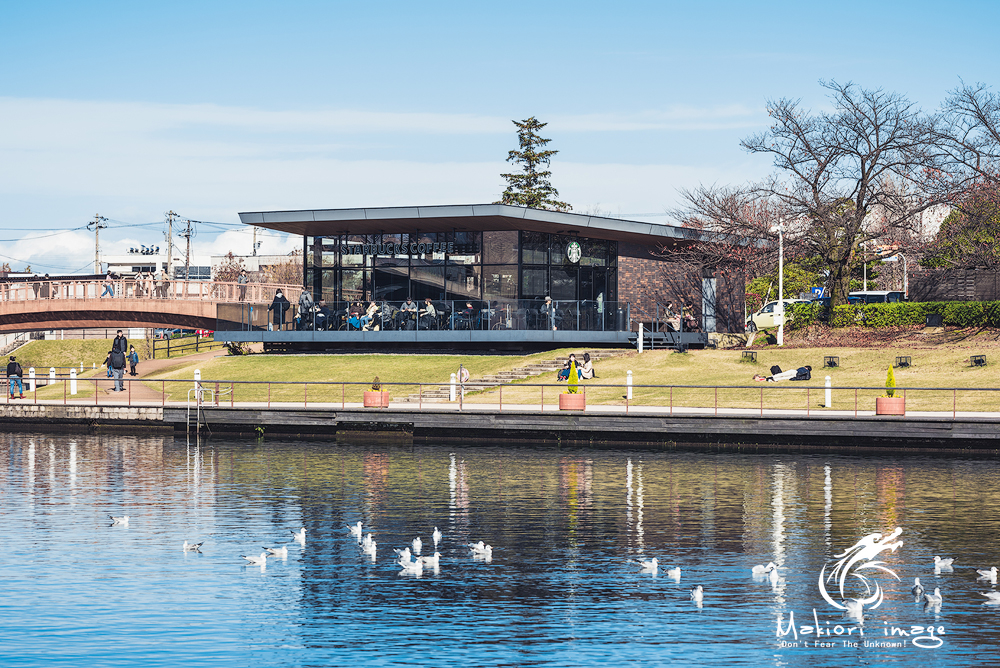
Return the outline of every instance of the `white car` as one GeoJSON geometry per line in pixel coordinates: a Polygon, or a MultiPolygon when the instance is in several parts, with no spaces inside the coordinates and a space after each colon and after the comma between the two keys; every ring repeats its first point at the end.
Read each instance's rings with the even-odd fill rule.
{"type": "MultiPolygon", "coordinates": [[[[751,332],[777,326],[775,315],[775,311],[778,301],[777,300],[766,303],[760,310],[749,316],[746,322],[746,331],[751,332]]],[[[784,299],[783,302],[786,313],[785,320],[787,323],[790,318],[789,314],[797,303],[810,303],[810,300],[796,299],[784,299]]]]}

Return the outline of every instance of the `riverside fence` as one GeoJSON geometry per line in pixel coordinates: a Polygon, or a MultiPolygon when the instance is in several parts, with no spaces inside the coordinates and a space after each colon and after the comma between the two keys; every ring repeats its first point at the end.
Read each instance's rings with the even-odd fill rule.
{"type": "MultiPolygon", "coordinates": [[[[241,381],[202,379],[122,379],[126,389],[119,393],[107,392],[114,382],[103,374],[89,377],[41,376],[24,380],[25,399],[13,398],[8,390],[4,393],[7,404],[20,402],[107,405],[183,405],[193,403],[233,407],[252,404],[280,407],[348,408],[364,403],[364,392],[372,392],[371,383],[353,382],[276,380],[272,381],[241,381]]],[[[579,393],[591,411],[655,411],[690,414],[763,415],[768,412],[791,412],[808,417],[829,414],[871,415],[875,410],[875,398],[885,395],[885,387],[807,387],[773,384],[746,386],[614,384],[579,384],[579,393]]],[[[500,385],[384,382],[379,391],[389,392],[394,408],[453,405],[460,410],[556,410],[559,396],[567,391],[566,383],[523,383],[500,385]]],[[[907,388],[895,388],[895,395],[903,398],[907,412],[951,414],[1000,412],[1000,388],[907,388]]]]}

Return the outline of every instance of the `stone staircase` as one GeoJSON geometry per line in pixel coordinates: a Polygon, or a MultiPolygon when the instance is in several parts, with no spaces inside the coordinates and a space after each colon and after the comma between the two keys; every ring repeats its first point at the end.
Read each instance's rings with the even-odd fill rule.
{"type": "MultiPolygon", "coordinates": [[[[569,355],[547,360],[537,361],[527,365],[510,370],[484,376],[478,379],[471,379],[465,385],[466,393],[489,390],[499,386],[508,384],[514,381],[557,371],[563,367],[569,355]]],[[[400,402],[420,402],[431,403],[448,402],[450,398],[450,385],[443,385],[433,388],[429,387],[424,389],[422,393],[412,394],[405,397],[394,397],[391,401],[400,402]]],[[[582,363],[583,356],[585,352],[590,354],[592,362],[596,365],[600,360],[623,355],[631,351],[625,349],[599,349],[595,350],[583,350],[576,354],[578,361],[582,363]]]]}

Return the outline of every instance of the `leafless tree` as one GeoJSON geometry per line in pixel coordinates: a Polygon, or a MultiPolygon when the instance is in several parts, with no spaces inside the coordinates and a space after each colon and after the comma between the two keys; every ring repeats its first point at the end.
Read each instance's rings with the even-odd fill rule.
{"type": "Polygon", "coordinates": [[[948,152],[951,170],[965,172],[968,178],[1000,184],[1000,95],[992,91],[984,84],[968,85],[964,84],[952,91],[943,106],[942,121],[938,129],[940,139],[948,152]]]}
{"type": "MultiPolygon", "coordinates": [[[[817,257],[829,272],[827,284],[834,305],[846,303],[852,266],[859,262],[858,245],[915,228],[921,213],[953,197],[962,180],[948,169],[949,159],[944,150],[939,116],[922,113],[901,95],[833,82],[820,82],[830,93],[833,111],[816,113],[803,109],[797,100],[783,99],[766,104],[773,123],[769,130],[750,136],[740,143],[747,152],[773,155],[776,173],[762,182],[735,189],[703,188],[686,193],[688,219],[698,218],[728,234],[738,234],[739,220],[719,202],[742,202],[769,213],[769,224],[776,216],[785,222],[785,243],[790,255],[817,257]]],[[[774,238],[761,220],[743,226],[743,237],[774,238]]]]}

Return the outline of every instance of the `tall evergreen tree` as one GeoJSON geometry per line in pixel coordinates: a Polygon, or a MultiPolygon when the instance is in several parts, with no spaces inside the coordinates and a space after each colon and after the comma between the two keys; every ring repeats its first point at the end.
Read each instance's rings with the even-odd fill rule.
{"type": "Polygon", "coordinates": [[[551,170],[539,171],[540,166],[549,166],[551,157],[559,151],[543,149],[551,140],[539,136],[537,132],[547,125],[538,121],[534,116],[522,121],[512,121],[518,129],[519,149],[509,151],[507,161],[520,165],[524,172],[500,174],[509,184],[497,203],[561,211],[569,211],[573,208],[567,203],[556,200],[558,192],[550,183],[551,170]]]}

